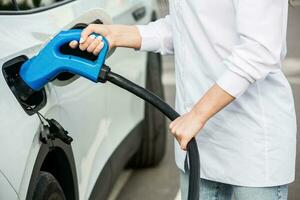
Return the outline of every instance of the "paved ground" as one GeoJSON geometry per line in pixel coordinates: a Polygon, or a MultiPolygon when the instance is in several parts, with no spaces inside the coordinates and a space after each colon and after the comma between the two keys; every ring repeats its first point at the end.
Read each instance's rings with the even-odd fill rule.
{"type": "MultiPolygon", "coordinates": [[[[179,200],[179,181],[178,172],[175,166],[173,154],[173,140],[169,133],[168,138],[168,144],[166,156],[160,165],[156,168],[136,171],[125,171],[121,176],[115,188],[110,200],[171,200],[175,199],[179,200]]],[[[300,28],[299,24],[300,18],[300,7],[290,9],[290,15],[288,36],[289,52],[287,61],[285,63],[285,70],[288,75],[290,81],[294,92],[297,111],[300,119],[300,42],[300,28]]],[[[175,88],[174,83],[174,78],[173,57],[164,57],[164,74],[163,79],[165,86],[165,90],[167,101],[172,105],[174,105],[175,88]]],[[[298,148],[297,168],[296,179],[295,183],[290,185],[289,200],[300,200],[300,149],[298,148]]],[[[298,121],[298,127],[300,127],[300,120],[298,121]]]]}

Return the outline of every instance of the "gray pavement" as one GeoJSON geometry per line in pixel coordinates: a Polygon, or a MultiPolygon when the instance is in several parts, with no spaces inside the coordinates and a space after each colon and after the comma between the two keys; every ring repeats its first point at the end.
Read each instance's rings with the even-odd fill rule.
{"type": "MultiPolygon", "coordinates": [[[[122,187],[118,191],[118,195],[112,199],[121,200],[174,200],[179,191],[179,182],[178,171],[175,165],[173,151],[173,139],[169,133],[168,135],[167,152],[161,164],[155,168],[126,172],[130,174],[123,183],[122,187]]],[[[300,119],[300,24],[300,7],[290,8],[288,35],[288,49],[289,51],[286,62],[284,64],[284,70],[286,73],[291,84],[294,94],[297,113],[300,119]]],[[[174,76],[173,57],[169,56],[164,57],[164,74],[163,79],[165,86],[166,101],[174,106],[175,91],[174,76]]],[[[300,148],[298,148],[296,175],[296,180],[289,188],[289,200],[300,200],[300,148]]],[[[298,126],[300,129],[300,121],[298,119],[298,126]]],[[[178,200],[181,199],[177,197],[178,200]]]]}

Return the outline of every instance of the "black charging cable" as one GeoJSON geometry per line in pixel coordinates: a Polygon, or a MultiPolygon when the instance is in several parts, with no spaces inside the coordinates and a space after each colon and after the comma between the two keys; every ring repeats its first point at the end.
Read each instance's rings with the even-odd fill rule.
{"type": "MultiPolygon", "coordinates": [[[[100,72],[98,81],[104,83],[108,81],[130,92],[146,101],[151,104],[162,112],[166,116],[172,121],[173,121],[180,116],[176,111],[159,97],[153,93],[140,86],[117,74],[112,72],[108,66],[104,65],[103,66],[100,72]]],[[[188,196],[188,200],[199,200],[200,172],[200,161],[198,149],[197,144],[194,137],[187,145],[187,149],[189,165],[189,181],[188,196]]]]}

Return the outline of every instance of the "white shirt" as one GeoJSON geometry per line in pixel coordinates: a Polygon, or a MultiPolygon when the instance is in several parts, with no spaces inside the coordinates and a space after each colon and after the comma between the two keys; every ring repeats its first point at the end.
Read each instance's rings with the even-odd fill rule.
{"type": "MultiPolygon", "coordinates": [[[[181,114],[189,111],[211,86],[215,83],[237,99],[208,121],[205,127],[196,137],[200,153],[201,167],[201,178],[235,185],[260,187],[282,185],[294,181],[296,145],[296,123],[293,96],[288,82],[281,70],[281,64],[286,54],[286,37],[288,6],[288,0],[170,0],[170,15],[148,25],[138,26],[142,37],[142,45],[141,50],[159,52],[163,54],[175,54],[176,78],[176,109],[181,114]]],[[[176,141],[176,162],[180,169],[184,169],[185,152],[180,150],[179,146],[176,141]]]]}

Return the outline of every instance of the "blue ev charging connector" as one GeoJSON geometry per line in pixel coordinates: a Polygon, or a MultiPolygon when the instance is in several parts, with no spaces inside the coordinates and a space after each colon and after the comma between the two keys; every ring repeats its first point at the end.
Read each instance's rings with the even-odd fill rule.
{"type": "Polygon", "coordinates": [[[76,56],[70,55],[66,55],[61,52],[61,46],[73,40],[79,41],[82,30],[78,29],[75,29],[67,31],[63,31],[56,35],[38,54],[38,55],[26,61],[22,66],[20,70],[20,75],[23,81],[32,89],[36,91],[40,90],[45,85],[50,81],[54,79],[57,75],[63,72],[68,72],[79,75],[88,79],[94,82],[98,82],[98,77],[102,67],[105,61],[109,48],[108,41],[103,37],[104,46],[99,55],[96,61],[89,60],[76,56]]]}
{"type": "MultiPolygon", "coordinates": [[[[21,67],[20,72],[20,79],[15,83],[14,90],[15,94],[22,100],[26,100],[35,91],[39,90],[50,81],[54,79],[58,75],[63,72],[68,72],[82,76],[94,82],[100,82],[104,83],[108,81],[126,90],[143,99],[158,109],[172,121],[180,116],[177,112],[159,97],[147,90],[141,87],[121,76],[111,71],[109,67],[105,65],[105,61],[109,48],[107,40],[103,37],[104,45],[96,61],[93,61],[76,56],[68,55],[61,53],[61,47],[73,40],[79,40],[80,36],[82,30],[78,30],[74,29],[69,31],[62,31],[51,40],[39,53],[39,54],[25,62],[21,67]]],[[[200,173],[200,161],[197,144],[194,137],[187,145],[187,151],[189,158],[189,179],[188,200],[199,200],[200,173]]]]}

